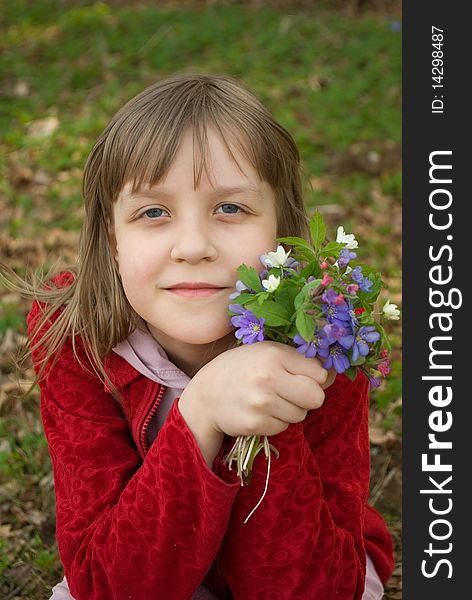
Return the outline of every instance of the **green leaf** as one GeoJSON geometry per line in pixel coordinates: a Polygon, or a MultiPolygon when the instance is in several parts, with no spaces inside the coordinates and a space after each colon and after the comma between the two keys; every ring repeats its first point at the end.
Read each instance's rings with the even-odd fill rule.
{"type": "Polygon", "coordinates": [[[364,276],[370,276],[372,275],[376,278],[381,278],[381,276],[380,272],[376,269],[369,266],[365,264],[362,264],[361,267],[362,267],[362,271],[364,276]]]}
{"type": "Polygon", "coordinates": [[[303,246],[304,244],[308,245],[308,242],[303,238],[295,236],[287,236],[285,237],[281,237],[277,238],[277,241],[283,243],[293,246],[298,245],[303,246]]]}
{"type": "Polygon", "coordinates": [[[321,248],[320,253],[324,256],[326,257],[331,256],[335,258],[339,258],[340,250],[344,248],[346,244],[342,244],[335,242],[330,242],[325,245],[325,246],[321,248]]]}
{"type": "MultiPolygon", "coordinates": [[[[231,300],[231,304],[237,304],[245,306],[252,301],[254,301],[255,295],[252,293],[245,292],[243,291],[240,295],[235,298],[235,299],[231,300]]],[[[227,311],[230,312],[232,311],[227,311]]]]}
{"type": "Polygon", "coordinates": [[[304,285],[302,289],[295,298],[294,303],[295,309],[298,310],[308,301],[309,293],[312,289],[316,289],[319,285],[322,280],[318,279],[304,285]]]}
{"type": "Polygon", "coordinates": [[[299,333],[303,338],[307,341],[311,340],[314,334],[315,330],[315,320],[311,316],[307,315],[304,311],[297,312],[296,321],[296,326],[299,333]]]}
{"type": "Polygon", "coordinates": [[[290,339],[294,340],[292,339],[299,333],[295,323],[294,322],[287,332],[286,330],[286,334],[290,339]]]}
{"type": "Polygon", "coordinates": [[[366,362],[366,358],[363,356],[359,354],[359,355],[356,361],[352,361],[351,359],[351,366],[359,366],[365,363],[366,362]]]}
{"type": "Polygon", "coordinates": [[[303,249],[299,247],[296,251],[292,252],[290,256],[299,262],[304,261],[310,264],[314,264],[318,262],[316,255],[310,250],[303,249]]]}
{"type": "Polygon", "coordinates": [[[358,296],[363,298],[363,299],[371,304],[375,302],[381,290],[382,286],[382,282],[380,274],[377,273],[377,276],[370,276],[368,277],[373,283],[371,290],[369,292],[365,292],[361,290],[358,291],[358,296]]]}
{"type": "Polygon", "coordinates": [[[381,338],[385,343],[387,347],[387,349],[389,353],[392,351],[392,347],[390,341],[386,332],[384,328],[380,323],[376,323],[376,328],[380,331],[382,338],[381,338]]]}
{"type": "Polygon", "coordinates": [[[277,238],[279,242],[287,244],[294,247],[295,249],[306,250],[311,256],[315,255],[312,247],[307,241],[302,238],[296,237],[283,237],[281,238],[277,238]]]}
{"type": "Polygon", "coordinates": [[[318,262],[313,262],[313,261],[308,264],[300,271],[300,275],[305,279],[306,279],[310,276],[318,277],[321,273],[321,269],[318,262]]]}
{"type": "Polygon", "coordinates": [[[246,286],[253,290],[258,291],[263,291],[258,272],[252,267],[248,267],[243,263],[237,270],[241,280],[246,286]]]}
{"type": "Polygon", "coordinates": [[[351,381],[354,381],[357,375],[357,367],[352,366],[345,370],[344,373],[351,381]]]}
{"type": "Polygon", "coordinates": [[[311,237],[316,251],[319,251],[323,242],[324,242],[326,235],[326,225],[320,212],[316,210],[313,215],[309,225],[310,229],[311,237]]]}
{"type": "Polygon", "coordinates": [[[306,301],[307,297],[305,290],[303,290],[299,292],[295,298],[294,303],[294,307],[296,311],[300,310],[303,305],[306,301]]]}
{"type": "Polygon", "coordinates": [[[264,317],[266,326],[276,327],[290,324],[290,313],[282,306],[272,300],[268,300],[261,305],[254,304],[249,307],[258,319],[264,317]]]}
{"type": "Polygon", "coordinates": [[[293,314],[294,310],[294,301],[296,296],[298,292],[298,286],[294,285],[284,285],[284,283],[288,283],[288,280],[284,280],[280,285],[275,292],[275,298],[278,304],[280,304],[286,311],[288,315],[293,314]]]}

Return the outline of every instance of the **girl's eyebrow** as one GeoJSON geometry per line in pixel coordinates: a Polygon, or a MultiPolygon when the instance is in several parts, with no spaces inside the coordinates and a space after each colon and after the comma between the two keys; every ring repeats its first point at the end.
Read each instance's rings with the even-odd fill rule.
{"type": "MultiPolygon", "coordinates": [[[[262,200],[262,194],[260,189],[255,186],[248,185],[250,186],[221,186],[212,190],[209,195],[212,199],[222,197],[233,195],[249,194],[262,200]]],[[[128,194],[124,199],[131,200],[153,197],[152,198],[172,199],[175,195],[164,189],[151,189],[147,190],[139,190],[133,194],[128,194]]]]}

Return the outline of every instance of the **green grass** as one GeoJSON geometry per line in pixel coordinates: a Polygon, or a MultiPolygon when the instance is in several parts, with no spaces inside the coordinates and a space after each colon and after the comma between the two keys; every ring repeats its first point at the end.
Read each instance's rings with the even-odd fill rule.
{"type": "MultiPolygon", "coordinates": [[[[0,66],[6,81],[27,83],[30,92],[26,97],[12,98],[2,105],[0,135],[6,142],[6,150],[15,149],[27,165],[33,155],[35,165],[51,173],[81,168],[94,140],[114,111],[145,86],[175,71],[190,69],[228,73],[243,78],[295,137],[302,155],[305,172],[315,176],[323,174],[327,157],[363,140],[400,140],[400,36],[389,28],[389,20],[370,17],[354,20],[327,11],[311,19],[300,13],[285,14],[268,9],[250,10],[243,6],[217,6],[205,9],[159,9],[153,6],[115,8],[102,3],[36,2],[33,9],[28,2],[9,3],[5,12],[4,51],[0,59],[0,66]],[[58,128],[47,138],[33,139],[28,132],[29,123],[50,116],[59,118],[58,128]]],[[[342,202],[347,188],[356,196],[365,196],[368,191],[368,178],[360,176],[353,182],[348,178],[339,178],[337,191],[333,195],[307,194],[308,204],[342,202]]],[[[74,204],[80,203],[75,180],[63,186],[64,193],[70,192],[74,204]]],[[[70,228],[77,224],[65,215],[58,218],[58,226],[70,228]]],[[[21,224],[15,223],[11,234],[19,234],[21,224]]]]}
{"type": "MultiPolygon", "coordinates": [[[[391,32],[388,20],[369,18],[349,20],[343,16],[327,13],[320,18],[307,19],[303,14],[282,14],[266,9],[252,11],[243,6],[223,6],[207,9],[114,8],[98,3],[53,12],[47,24],[22,9],[22,2],[9,3],[5,18],[4,51],[0,64],[6,80],[23,80],[30,86],[32,93],[24,98],[12,99],[2,110],[6,117],[0,135],[6,135],[9,143],[30,145],[26,131],[27,123],[58,111],[62,122],[54,135],[41,149],[40,164],[55,169],[82,165],[82,159],[71,156],[81,135],[89,142],[101,130],[111,113],[146,84],[175,71],[190,68],[230,73],[243,78],[273,110],[275,114],[294,134],[310,170],[322,172],[324,153],[346,148],[358,140],[389,139],[400,141],[400,41],[398,33],[391,32]],[[63,149],[57,153],[57,142],[63,149]]],[[[37,2],[36,12],[44,2],[37,2]]]]}

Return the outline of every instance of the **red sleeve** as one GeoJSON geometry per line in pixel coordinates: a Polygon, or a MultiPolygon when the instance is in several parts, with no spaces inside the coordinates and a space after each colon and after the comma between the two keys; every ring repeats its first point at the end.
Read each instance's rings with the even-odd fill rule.
{"type": "Polygon", "coordinates": [[[265,599],[290,600],[297,598],[332,600],[359,600],[364,590],[366,559],[363,537],[363,526],[369,486],[370,464],[368,430],[368,380],[360,373],[354,382],[340,375],[328,390],[322,408],[309,413],[305,422],[293,425],[270,440],[280,453],[279,459],[272,458],[268,493],[247,524],[242,523],[262,494],[265,485],[266,461],[262,453],[256,458],[252,483],[242,489],[234,504],[228,530],[224,540],[220,565],[230,585],[236,600],[261,600],[265,599]]]}
{"type": "MultiPolygon", "coordinates": [[[[79,600],[148,600],[155,597],[176,600],[188,599],[198,587],[215,558],[226,530],[232,504],[240,486],[234,473],[219,469],[220,477],[209,469],[175,402],[157,438],[142,462],[132,439],[129,424],[118,402],[108,393],[95,375],[84,370],[74,357],[71,344],[67,343],[61,352],[58,361],[41,384],[41,412],[54,472],[56,499],[56,532],[59,551],[72,595],[79,600]]],[[[30,329],[40,309],[36,303],[28,317],[30,329]]],[[[88,363],[79,342],[76,349],[82,361],[88,363]]]]}
{"type": "Polygon", "coordinates": [[[366,550],[373,562],[377,572],[383,584],[386,584],[392,575],[395,566],[394,557],[394,546],[392,537],[381,514],[371,506],[367,505],[364,524],[364,538],[366,550]]]}

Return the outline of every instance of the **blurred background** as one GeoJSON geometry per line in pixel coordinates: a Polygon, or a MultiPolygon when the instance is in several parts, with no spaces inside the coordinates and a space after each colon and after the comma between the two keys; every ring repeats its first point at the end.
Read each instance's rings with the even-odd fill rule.
{"type": "MultiPolygon", "coordinates": [[[[115,111],[142,89],[173,72],[193,71],[228,74],[240,78],[253,90],[294,137],[302,155],[306,205],[310,214],[317,206],[328,224],[328,235],[334,239],[340,224],[359,241],[358,258],[382,271],[387,287],[380,295],[401,307],[401,4],[398,0],[254,1],[134,1],[0,0],[0,258],[20,274],[61,261],[66,266],[74,261],[82,217],[81,176],[89,150],[115,111]]],[[[15,349],[23,342],[28,303],[0,286],[0,598],[42,600],[63,575],[55,541],[55,503],[50,459],[40,420],[38,388],[27,396],[23,395],[33,377],[30,364],[14,368],[15,349]]],[[[386,325],[393,347],[392,372],[380,388],[371,391],[370,431],[372,464],[370,503],[383,513],[395,540],[397,568],[386,590],[386,600],[401,599],[401,321],[391,321],[386,325]]]]}

